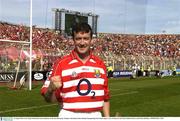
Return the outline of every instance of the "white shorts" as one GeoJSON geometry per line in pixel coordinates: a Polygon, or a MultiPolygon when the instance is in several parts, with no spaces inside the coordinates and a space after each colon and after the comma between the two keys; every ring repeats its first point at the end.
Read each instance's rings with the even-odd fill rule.
{"type": "Polygon", "coordinates": [[[61,109],[58,116],[61,118],[101,118],[102,116],[101,112],[98,111],[94,112],[74,112],[62,109],[61,109]]]}

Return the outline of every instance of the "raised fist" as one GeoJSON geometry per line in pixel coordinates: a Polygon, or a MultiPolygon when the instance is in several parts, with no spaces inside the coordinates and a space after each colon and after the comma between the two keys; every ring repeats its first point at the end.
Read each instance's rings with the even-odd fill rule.
{"type": "Polygon", "coordinates": [[[60,88],[62,85],[62,84],[60,76],[54,76],[50,78],[50,82],[51,80],[50,85],[53,90],[60,88]]]}

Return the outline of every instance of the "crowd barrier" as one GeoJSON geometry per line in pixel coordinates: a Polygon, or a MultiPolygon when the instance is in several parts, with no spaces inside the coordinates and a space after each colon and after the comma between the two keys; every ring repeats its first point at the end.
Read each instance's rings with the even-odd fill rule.
{"type": "MultiPolygon", "coordinates": [[[[49,74],[49,72],[47,71],[33,71],[32,74],[32,80],[37,81],[39,81],[46,80],[49,74]]],[[[16,72],[1,72],[0,75],[0,82],[7,82],[14,81],[16,77],[16,72]]],[[[25,70],[24,72],[19,72],[17,76],[17,81],[19,81],[23,75],[26,75],[26,80],[28,76],[28,74],[25,70]]]]}
{"type": "Polygon", "coordinates": [[[113,71],[113,76],[114,78],[123,77],[131,77],[132,75],[132,71],[127,70],[123,70],[121,71],[113,71]]]}
{"type": "MultiPolygon", "coordinates": [[[[156,76],[160,75],[165,76],[169,76],[173,75],[173,74],[172,70],[164,70],[158,71],[160,70],[155,70],[148,72],[150,71],[145,70],[144,72],[138,71],[137,71],[136,75],[139,76],[156,76]]],[[[133,74],[134,73],[130,70],[120,70],[118,71],[112,71],[108,77],[120,78],[121,77],[131,77],[133,74]]],[[[32,80],[37,81],[41,81],[46,80],[49,75],[49,72],[47,71],[33,71],[32,74],[32,80]]],[[[16,76],[16,72],[1,72],[0,75],[0,82],[7,82],[14,81],[16,76]]],[[[23,75],[27,75],[26,76],[27,79],[28,74],[25,70],[24,72],[19,72],[17,76],[17,81],[19,81],[23,75]]],[[[180,69],[176,69],[176,75],[180,76],[180,69]]]]}
{"type": "Polygon", "coordinates": [[[161,70],[160,73],[162,73],[162,76],[171,76],[172,74],[172,70],[161,70]]]}
{"type": "MultiPolygon", "coordinates": [[[[148,76],[146,77],[151,76],[172,76],[173,75],[173,71],[171,70],[163,70],[159,71],[160,70],[154,70],[150,71],[146,70],[145,71],[141,72],[143,71],[138,71],[136,72],[136,76],[140,77],[141,76],[148,76]]],[[[121,77],[130,77],[134,75],[134,72],[133,72],[129,70],[121,70],[117,71],[113,71],[112,74],[113,72],[112,76],[107,76],[110,77],[118,78],[121,77]]],[[[180,69],[177,69],[176,71],[176,75],[180,76],[180,69]]]]}

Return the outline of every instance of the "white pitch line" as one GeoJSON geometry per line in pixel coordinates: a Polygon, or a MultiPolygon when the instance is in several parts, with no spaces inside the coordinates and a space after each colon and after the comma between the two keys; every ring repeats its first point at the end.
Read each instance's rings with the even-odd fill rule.
{"type": "Polygon", "coordinates": [[[123,90],[121,89],[110,89],[110,91],[123,90]]]}
{"type": "Polygon", "coordinates": [[[7,113],[12,112],[25,110],[32,109],[40,108],[45,107],[49,107],[55,105],[59,105],[57,104],[51,104],[47,105],[35,106],[23,108],[14,109],[2,111],[0,111],[0,115],[2,113],[7,113]]]}
{"type": "Polygon", "coordinates": [[[138,91],[131,91],[131,92],[119,93],[120,94],[111,95],[111,97],[113,97],[121,95],[125,95],[138,93],[138,91]]]}

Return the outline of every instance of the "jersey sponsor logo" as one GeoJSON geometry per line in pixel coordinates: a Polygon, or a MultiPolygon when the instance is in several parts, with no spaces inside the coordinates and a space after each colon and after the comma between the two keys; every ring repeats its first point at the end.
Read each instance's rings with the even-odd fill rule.
{"type": "Polygon", "coordinates": [[[89,71],[89,68],[84,68],[86,67],[82,68],[82,70],[87,71],[89,71]]]}
{"type": "Polygon", "coordinates": [[[88,95],[89,93],[93,93],[92,94],[91,98],[95,98],[95,91],[92,91],[92,85],[88,79],[86,79],[84,78],[80,80],[77,86],[77,91],[79,95],[84,96],[88,95]],[[83,82],[87,83],[88,88],[87,91],[84,92],[83,90],[83,93],[80,89],[80,87],[81,83],[85,83],[83,82]]]}

